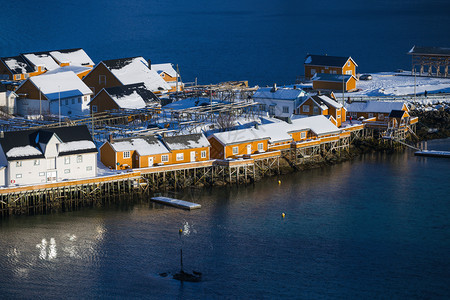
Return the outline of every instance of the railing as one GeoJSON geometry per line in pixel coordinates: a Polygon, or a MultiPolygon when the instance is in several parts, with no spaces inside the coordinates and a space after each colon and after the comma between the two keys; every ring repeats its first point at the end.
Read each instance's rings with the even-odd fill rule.
{"type": "Polygon", "coordinates": [[[448,93],[442,93],[440,94],[429,94],[426,96],[422,95],[418,95],[414,96],[414,95],[391,96],[349,96],[346,98],[354,102],[377,101],[412,101],[435,100],[439,101],[450,102],[450,94],[448,93]]]}

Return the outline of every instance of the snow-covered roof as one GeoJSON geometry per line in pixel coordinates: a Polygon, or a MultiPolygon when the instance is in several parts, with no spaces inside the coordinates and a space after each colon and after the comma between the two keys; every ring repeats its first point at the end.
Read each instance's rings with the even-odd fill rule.
{"type": "Polygon", "coordinates": [[[40,88],[41,92],[50,100],[56,100],[60,98],[64,98],[81,96],[83,95],[92,94],[92,92],[74,72],[70,71],[69,72],[65,72],[46,75],[46,74],[38,76],[31,77],[27,80],[29,80],[38,88],[40,88]]]}
{"type": "Polygon", "coordinates": [[[309,129],[319,136],[323,135],[330,134],[340,133],[340,129],[333,124],[332,122],[322,115],[316,115],[318,116],[305,117],[291,120],[292,123],[290,127],[291,128],[288,132],[300,131],[305,129],[309,129]]]}
{"type": "Polygon", "coordinates": [[[151,64],[151,69],[156,71],[159,74],[163,72],[164,72],[172,77],[176,77],[177,76],[177,72],[176,71],[171,63],[164,63],[162,64],[151,64]]]}
{"type": "Polygon", "coordinates": [[[12,148],[5,153],[8,158],[26,157],[31,156],[41,155],[42,154],[40,150],[35,147],[28,145],[24,146],[21,146],[12,148]]]}
{"type": "Polygon", "coordinates": [[[272,123],[271,124],[259,125],[257,129],[261,132],[260,133],[269,137],[271,143],[276,143],[286,141],[292,141],[292,137],[288,133],[288,128],[290,128],[292,124],[287,123],[283,121],[282,122],[272,123]]]}
{"type": "Polygon", "coordinates": [[[110,144],[116,152],[131,151],[137,151],[140,156],[145,156],[159,154],[169,153],[169,151],[162,142],[158,139],[152,136],[145,136],[147,137],[128,138],[114,141],[110,144]]]}
{"type": "Polygon", "coordinates": [[[53,70],[59,68],[58,64],[52,57],[48,52],[38,52],[34,53],[26,53],[21,55],[23,56],[35,66],[38,66],[45,67],[46,70],[53,70]]]}
{"type": "Polygon", "coordinates": [[[325,103],[325,105],[330,106],[331,106],[338,109],[343,107],[342,104],[338,103],[338,102],[331,98],[326,95],[317,95],[312,97],[316,102],[319,100],[325,103]]]}
{"type": "Polygon", "coordinates": [[[152,93],[142,82],[137,84],[133,84],[115,87],[107,88],[105,90],[109,95],[114,102],[121,108],[126,109],[140,109],[152,105],[159,105],[160,103],[159,98],[152,93]]]}
{"type": "Polygon", "coordinates": [[[338,82],[343,82],[344,79],[346,83],[348,81],[353,77],[354,78],[356,78],[352,75],[332,74],[325,73],[317,73],[312,77],[312,81],[319,81],[338,82]]]}
{"type": "Polygon", "coordinates": [[[35,71],[33,67],[21,56],[15,56],[13,57],[5,57],[1,58],[1,59],[8,68],[13,74],[23,74],[30,73],[35,71]]]}
{"type": "Polygon", "coordinates": [[[210,143],[202,133],[198,134],[194,134],[174,136],[167,137],[163,137],[163,141],[168,148],[168,149],[173,150],[193,149],[196,148],[209,147],[210,143]]]}
{"type": "Polygon", "coordinates": [[[361,112],[382,113],[389,113],[393,110],[401,110],[406,103],[399,101],[369,101],[365,102],[354,102],[346,104],[346,108],[348,112],[361,112]]]}
{"type": "Polygon", "coordinates": [[[264,132],[254,128],[249,128],[245,129],[241,129],[217,133],[212,134],[218,141],[224,145],[228,145],[237,144],[245,142],[255,141],[262,140],[270,139],[270,136],[264,132]]]}
{"type": "Polygon", "coordinates": [[[93,68],[88,67],[72,65],[68,65],[70,66],[59,67],[59,66],[56,68],[46,72],[45,75],[58,73],[71,71],[75,73],[75,74],[79,74],[90,70],[93,68]]]}
{"type": "Polygon", "coordinates": [[[270,87],[265,87],[267,88],[260,88],[254,93],[253,98],[254,99],[261,99],[284,100],[296,100],[304,96],[305,96],[305,92],[301,89],[283,88],[277,88],[275,91],[274,89],[270,87]]]}
{"type": "Polygon", "coordinates": [[[59,152],[62,154],[66,152],[78,151],[81,150],[92,149],[96,148],[96,147],[93,141],[87,140],[79,140],[77,141],[73,141],[65,143],[64,142],[59,145],[59,152]]]}
{"type": "Polygon", "coordinates": [[[80,48],[76,48],[78,49],[71,49],[59,50],[51,51],[49,52],[52,57],[61,64],[62,63],[69,63],[70,65],[81,66],[94,65],[94,63],[84,50],[80,48]]]}
{"type": "Polygon", "coordinates": [[[156,71],[149,68],[148,63],[143,57],[132,57],[134,58],[129,58],[110,60],[104,61],[102,62],[117,78],[123,85],[143,82],[149,90],[154,91],[166,91],[171,88],[162,78],[156,71]]]}

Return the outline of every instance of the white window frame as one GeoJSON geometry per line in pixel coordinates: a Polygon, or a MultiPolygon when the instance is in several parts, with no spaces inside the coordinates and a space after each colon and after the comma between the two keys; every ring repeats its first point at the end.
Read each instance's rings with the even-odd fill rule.
{"type": "Polygon", "coordinates": [[[346,73],[346,75],[352,75],[352,70],[347,70],[346,73]]]}
{"type": "Polygon", "coordinates": [[[39,172],[39,176],[45,176],[45,172],[39,172]]]}
{"type": "Polygon", "coordinates": [[[92,105],[92,112],[96,113],[97,111],[98,113],[98,109],[97,105],[92,105]]]}
{"type": "Polygon", "coordinates": [[[86,166],[86,171],[92,171],[93,167],[91,166],[86,166]]]}
{"type": "Polygon", "coordinates": [[[70,173],[70,169],[65,169],[64,172],[66,174],[70,173]]]}
{"type": "Polygon", "coordinates": [[[263,151],[264,149],[264,143],[258,143],[257,147],[258,151],[263,151]]]}
{"type": "Polygon", "coordinates": [[[311,75],[314,75],[316,73],[316,69],[311,69],[311,75]]]}
{"type": "Polygon", "coordinates": [[[305,112],[310,112],[309,107],[311,106],[307,105],[303,105],[302,107],[302,111],[305,112]]]}
{"type": "Polygon", "coordinates": [[[374,117],[373,113],[368,113],[368,118],[370,118],[374,117]]]}
{"type": "Polygon", "coordinates": [[[289,106],[283,106],[282,109],[283,113],[289,113],[289,106]]]}
{"type": "Polygon", "coordinates": [[[22,161],[16,161],[16,167],[22,167],[22,161]]]}
{"type": "Polygon", "coordinates": [[[22,174],[16,174],[16,178],[22,178],[22,174]]]}
{"type": "Polygon", "coordinates": [[[306,132],[301,132],[300,134],[300,138],[303,139],[307,138],[306,137],[306,132]]]}
{"type": "Polygon", "coordinates": [[[82,163],[83,161],[83,156],[81,155],[77,155],[77,163],[82,163]]]}
{"type": "Polygon", "coordinates": [[[34,166],[36,166],[40,165],[40,160],[34,160],[34,166]]]}
{"type": "Polygon", "coordinates": [[[206,158],[206,150],[202,150],[201,153],[201,158],[206,158]]]}
{"type": "Polygon", "coordinates": [[[349,66],[350,68],[351,63],[349,60],[347,63],[348,68],[349,66]]]}
{"type": "Polygon", "coordinates": [[[313,114],[319,114],[320,112],[319,107],[315,106],[313,108],[313,114]]]}
{"type": "Polygon", "coordinates": [[[64,164],[67,164],[65,165],[70,164],[70,158],[71,157],[67,156],[65,157],[64,158],[64,164]]]}
{"type": "Polygon", "coordinates": [[[131,157],[131,155],[130,151],[124,151],[123,154],[123,159],[126,159],[131,157]]]}
{"type": "Polygon", "coordinates": [[[184,153],[177,153],[176,155],[176,159],[177,161],[181,161],[184,160],[184,153]]]}
{"type": "Polygon", "coordinates": [[[161,155],[161,162],[165,163],[163,162],[169,162],[169,155],[167,154],[163,154],[165,155],[161,155]]]}
{"type": "Polygon", "coordinates": [[[234,146],[233,148],[232,146],[232,153],[233,155],[237,155],[239,153],[239,149],[238,146],[234,146]]]}

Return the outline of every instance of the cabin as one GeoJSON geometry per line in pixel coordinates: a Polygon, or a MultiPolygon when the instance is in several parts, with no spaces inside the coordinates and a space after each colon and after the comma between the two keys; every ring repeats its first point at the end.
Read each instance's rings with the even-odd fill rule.
{"type": "Polygon", "coordinates": [[[97,149],[93,141],[88,129],[85,125],[76,126],[30,130],[13,131],[0,133],[0,171],[1,173],[0,178],[4,178],[4,181],[0,182],[0,186],[13,186],[57,182],[61,181],[97,177],[97,149]]]}
{"type": "Polygon", "coordinates": [[[17,113],[23,116],[29,115],[44,114],[48,114],[70,116],[89,114],[89,104],[92,92],[74,72],[67,72],[36,76],[29,78],[20,85],[16,92],[19,97],[17,100],[17,113]]]}
{"type": "Polygon", "coordinates": [[[178,87],[178,91],[183,91],[184,87],[184,85],[181,81],[180,76],[177,71],[173,68],[173,64],[169,63],[164,63],[162,64],[151,64],[151,69],[156,71],[169,85],[172,88],[168,91],[171,92],[176,92],[178,87]]]}
{"type": "Polygon", "coordinates": [[[153,136],[144,136],[142,137],[115,139],[111,138],[100,147],[100,158],[102,163],[111,169],[120,170],[132,168],[138,168],[151,167],[155,165],[159,165],[168,164],[170,161],[170,152],[162,142],[161,140],[153,136]]]}
{"type": "Polygon", "coordinates": [[[316,73],[331,74],[343,74],[356,76],[356,67],[358,66],[354,60],[350,57],[345,57],[322,55],[310,55],[308,54],[305,59],[304,66],[304,70],[305,78],[309,79],[313,78],[316,73]]]}
{"type": "Polygon", "coordinates": [[[345,90],[345,92],[352,91],[356,90],[356,77],[352,75],[340,75],[336,74],[316,73],[312,79],[313,85],[313,89],[317,90],[336,91],[341,91],[345,90]]]}
{"type": "Polygon", "coordinates": [[[18,96],[15,92],[9,90],[8,91],[4,85],[0,84],[0,110],[8,114],[12,115],[17,113],[16,100],[18,96]]]}
{"type": "Polygon", "coordinates": [[[95,113],[113,110],[136,109],[141,109],[151,107],[160,108],[160,99],[142,83],[138,83],[136,84],[132,84],[107,88],[102,89],[92,100],[89,104],[91,113],[95,113]]]}
{"type": "Polygon", "coordinates": [[[399,101],[368,101],[366,102],[357,102],[347,103],[346,106],[348,117],[352,117],[352,119],[357,119],[361,118],[366,119],[376,118],[376,121],[381,122],[387,122],[391,111],[395,110],[408,111],[406,103],[399,101]]]}
{"type": "Polygon", "coordinates": [[[315,139],[327,137],[332,136],[337,136],[342,132],[339,128],[324,115],[319,115],[315,116],[305,117],[298,116],[298,118],[291,120],[292,124],[288,132],[292,135],[294,142],[302,142],[311,139],[315,139]]]}
{"type": "Polygon", "coordinates": [[[333,118],[330,118],[334,124],[338,127],[340,127],[342,123],[346,121],[346,111],[345,107],[341,104],[337,102],[333,93],[329,94],[319,94],[311,96],[299,106],[297,110],[297,114],[306,115],[321,115],[330,116],[333,118]]]}
{"type": "Polygon", "coordinates": [[[297,108],[307,97],[307,93],[301,89],[295,88],[278,88],[275,83],[272,88],[268,87],[264,88],[260,88],[254,93],[253,98],[254,101],[260,104],[260,108],[262,112],[267,112],[269,116],[272,116],[284,119],[290,118],[295,112],[297,108]]]}
{"type": "Polygon", "coordinates": [[[242,129],[230,131],[215,133],[208,137],[209,142],[211,145],[211,158],[220,159],[238,158],[244,156],[268,151],[268,143],[270,139],[269,135],[262,131],[254,128],[248,128],[246,129],[242,129]]]}
{"type": "Polygon", "coordinates": [[[156,94],[160,94],[165,93],[171,89],[168,83],[154,70],[150,69],[149,64],[143,57],[132,57],[128,58],[124,58],[100,61],[83,79],[83,81],[92,91],[96,95],[104,88],[140,83],[144,83],[148,90],[149,90],[156,94]]]}
{"type": "Polygon", "coordinates": [[[410,114],[406,111],[402,110],[392,110],[389,115],[388,120],[388,127],[391,128],[401,128],[406,126],[409,125],[410,118],[410,114]]]}
{"type": "Polygon", "coordinates": [[[4,57],[0,58],[0,79],[5,80],[10,80],[19,81],[24,80],[28,78],[37,74],[38,73],[23,56],[14,56],[12,57],[4,57]]]}
{"type": "Polygon", "coordinates": [[[169,163],[182,163],[202,161],[206,161],[210,159],[210,144],[208,140],[202,132],[198,134],[193,134],[172,136],[168,136],[162,137],[162,141],[167,148],[170,152],[171,157],[169,163]]]}

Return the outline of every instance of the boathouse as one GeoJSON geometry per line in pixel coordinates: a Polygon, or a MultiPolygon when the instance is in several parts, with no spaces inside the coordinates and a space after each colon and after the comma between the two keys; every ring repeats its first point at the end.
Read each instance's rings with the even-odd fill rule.
{"type": "Polygon", "coordinates": [[[112,110],[129,109],[140,109],[150,107],[160,107],[160,99],[142,83],[138,83],[136,84],[132,84],[106,88],[102,89],[92,100],[89,104],[91,112],[96,113],[112,110]]]}
{"type": "Polygon", "coordinates": [[[36,115],[51,114],[56,115],[71,116],[89,114],[89,104],[92,92],[73,71],[59,73],[30,77],[20,85],[16,92],[19,97],[17,101],[17,106],[18,114],[25,116],[28,115],[36,115]]]}
{"type": "Polygon", "coordinates": [[[268,87],[264,88],[260,88],[254,93],[253,98],[254,102],[260,103],[260,107],[261,111],[266,112],[271,116],[286,119],[292,116],[297,108],[307,97],[307,93],[300,89],[295,87],[293,88],[278,88],[275,83],[272,88],[268,87]]]}
{"type": "Polygon", "coordinates": [[[250,155],[256,153],[264,152],[268,150],[269,135],[264,132],[254,128],[249,128],[243,129],[215,133],[208,137],[208,139],[211,145],[211,158],[222,159],[242,157],[244,155],[250,155]]]}
{"type": "Polygon", "coordinates": [[[210,159],[210,144],[208,140],[202,132],[198,134],[178,135],[170,136],[166,136],[162,137],[162,141],[164,144],[170,151],[171,158],[169,163],[181,163],[201,161],[206,161],[210,159]]]}
{"type": "Polygon", "coordinates": [[[151,64],[150,67],[151,69],[156,71],[169,85],[172,88],[168,91],[171,92],[176,92],[178,87],[178,91],[182,91],[184,89],[184,85],[181,81],[180,76],[177,71],[173,68],[173,64],[169,63],[164,63],[162,64],[151,64]]]}
{"type": "Polygon", "coordinates": [[[316,73],[312,78],[313,85],[313,89],[317,90],[334,91],[343,91],[345,88],[345,91],[352,91],[356,89],[356,77],[352,75],[329,74],[323,73],[316,73]]]}
{"type": "Polygon", "coordinates": [[[95,177],[97,174],[97,149],[93,141],[88,129],[85,125],[76,126],[31,130],[2,132],[0,138],[0,154],[1,178],[4,178],[0,185],[6,186],[25,185],[95,177]]]}
{"type": "Polygon", "coordinates": [[[345,57],[322,55],[312,55],[308,54],[305,59],[304,65],[304,69],[305,79],[311,79],[316,73],[331,74],[337,74],[356,75],[356,67],[358,66],[354,60],[350,57],[345,57]]]}
{"type": "Polygon", "coordinates": [[[375,121],[379,121],[383,122],[387,120],[391,111],[396,110],[408,111],[406,103],[398,101],[368,101],[364,102],[358,102],[346,103],[346,106],[348,117],[352,117],[353,119],[357,119],[361,118],[365,119],[376,118],[375,121]]]}
{"type": "Polygon", "coordinates": [[[140,83],[144,83],[147,88],[154,93],[158,94],[167,92],[171,89],[170,85],[155,71],[151,69],[148,62],[142,57],[132,57],[130,58],[125,58],[102,61],[96,65],[90,73],[83,78],[84,83],[93,91],[94,95],[98,93],[104,88],[140,83]]]}
{"type": "Polygon", "coordinates": [[[111,169],[120,170],[132,168],[139,168],[150,167],[154,165],[170,164],[170,152],[162,142],[157,137],[151,136],[146,136],[144,137],[113,139],[111,138],[100,147],[100,158],[102,163],[111,169]]]}

